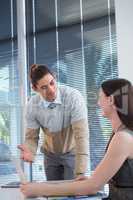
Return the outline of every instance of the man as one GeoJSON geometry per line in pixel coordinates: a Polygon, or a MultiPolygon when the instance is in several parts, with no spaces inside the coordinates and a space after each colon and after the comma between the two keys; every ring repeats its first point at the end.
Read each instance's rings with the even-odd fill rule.
{"type": "Polygon", "coordinates": [[[26,161],[32,162],[36,153],[39,137],[39,129],[42,128],[44,135],[44,141],[41,150],[44,154],[44,164],[47,180],[55,180],[72,179],[77,176],[82,175],[86,172],[88,159],[88,134],[87,111],[83,99],[80,93],[76,89],[66,86],[57,86],[56,80],[52,72],[44,65],[38,65],[36,64],[31,66],[30,74],[30,78],[32,85],[32,87],[38,94],[32,97],[28,103],[26,121],[27,119],[27,128],[25,140],[25,144],[19,145],[19,149],[21,149],[21,158],[26,161]]]}

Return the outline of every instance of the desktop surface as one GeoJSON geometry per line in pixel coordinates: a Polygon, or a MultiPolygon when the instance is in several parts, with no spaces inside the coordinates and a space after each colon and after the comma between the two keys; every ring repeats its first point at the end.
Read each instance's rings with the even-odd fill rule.
{"type": "Polygon", "coordinates": [[[49,198],[45,197],[31,198],[24,198],[23,194],[20,192],[19,188],[0,188],[0,197],[1,197],[0,199],[5,200],[100,200],[105,197],[107,197],[107,195],[102,193],[98,193],[95,195],[83,196],[67,197],[47,197],[49,198]]]}

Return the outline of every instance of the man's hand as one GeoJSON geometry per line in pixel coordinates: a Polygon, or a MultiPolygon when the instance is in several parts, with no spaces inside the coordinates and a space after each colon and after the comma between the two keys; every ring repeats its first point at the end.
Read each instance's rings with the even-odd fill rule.
{"type": "Polygon", "coordinates": [[[18,149],[22,150],[21,151],[21,153],[20,158],[25,161],[28,162],[33,162],[33,154],[32,153],[25,144],[20,144],[22,145],[18,145],[18,149]]]}

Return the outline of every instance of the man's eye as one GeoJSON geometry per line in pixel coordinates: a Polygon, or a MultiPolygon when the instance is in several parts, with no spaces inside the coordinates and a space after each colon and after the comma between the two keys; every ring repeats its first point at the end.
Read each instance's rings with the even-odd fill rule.
{"type": "Polygon", "coordinates": [[[44,86],[40,88],[43,90],[46,90],[47,88],[48,87],[44,86]]]}

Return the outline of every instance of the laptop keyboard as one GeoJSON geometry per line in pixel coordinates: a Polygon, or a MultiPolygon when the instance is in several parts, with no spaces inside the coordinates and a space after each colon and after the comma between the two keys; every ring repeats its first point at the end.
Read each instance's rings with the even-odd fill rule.
{"type": "Polygon", "coordinates": [[[19,188],[21,183],[16,181],[17,182],[10,182],[6,184],[1,186],[1,188],[19,188]]]}

